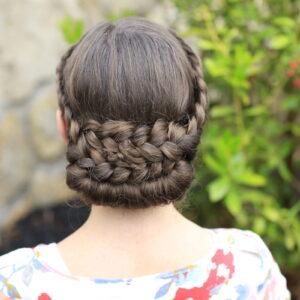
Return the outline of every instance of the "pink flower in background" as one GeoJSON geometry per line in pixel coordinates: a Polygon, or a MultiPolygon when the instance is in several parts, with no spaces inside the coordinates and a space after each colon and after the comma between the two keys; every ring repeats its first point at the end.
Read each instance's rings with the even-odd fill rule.
{"type": "Polygon", "coordinates": [[[299,88],[300,86],[300,79],[295,79],[292,81],[292,85],[295,87],[299,88]]]}
{"type": "Polygon", "coordinates": [[[289,62],[289,67],[286,74],[287,74],[288,77],[292,79],[291,82],[293,87],[298,88],[296,89],[300,88],[300,59],[298,60],[289,62]]]}

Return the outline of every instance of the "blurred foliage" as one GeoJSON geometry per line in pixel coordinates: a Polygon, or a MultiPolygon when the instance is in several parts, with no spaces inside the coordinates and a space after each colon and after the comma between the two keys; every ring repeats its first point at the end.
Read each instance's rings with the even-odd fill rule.
{"type": "MultiPolygon", "coordinates": [[[[61,31],[66,42],[70,44],[76,43],[83,35],[85,30],[85,26],[83,20],[79,19],[73,19],[73,18],[69,16],[65,16],[65,17],[58,25],[58,26],[61,31]]],[[[121,11],[119,12],[121,13],[109,13],[107,17],[108,20],[112,22],[116,21],[120,18],[134,16],[136,15],[136,11],[131,9],[126,9],[121,11]]]]}
{"type": "Polygon", "coordinates": [[[189,205],[182,212],[202,225],[214,227],[220,226],[245,228],[253,230],[262,236],[271,249],[275,257],[285,269],[300,267],[300,13],[300,2],[291,0],[283,1],[270,0],[258,1],[218,0],[173,0],[181,15],[188,23],[188,29],[181,36],[193,39],[200,52],[204,67],[204,74],[209,90],[210,105],[208,122],[205,127],[199,154],[195,162],[196,168],[196,178],[188,195],[189,205]]]}
{"type": "MultiPolygon", "coordinates": [[[[209,88],[210,107],[208,120],[197,157],[194,162],[196,169],[196,177],[188,194],[188,206],[183,206],[182,211],[186,216],[203,226],[212,227],[234,227],[250,229],[261,235],[269,246],[282,268],[298,270],[300,265],[300,105],[300,2],[291,0],[281,1],[272,0],[258,1],[218,0],[172,0],[178,8],[180,15],[187,23],[188,30],[181,35],[196,41],[196,46],[200,50],[205,72],[205,79],[209,88]]],[[[76,42],[82,35],[84,26],[81,21],[76,21],[66,18],[60,25],[66,40],[71,43],[76,42]]],[[[135,15],[134,11],[125,10],[122,14],[108,16],[111,21],[127,16],[135,15]]]]}
{"type": "Polygon", "coordinates": [[[66,16],[59,24],[60,29],[63,34],[64,38],[67,42],[71,44],[75,43],[80,39],[83,34],[85,29],[84,22],[80,19],[77,20],[70,17],[71,16],[66,16]]]}
{"type": "Polygon", "coordinates": [[[126,9],[124,10],[119,13],[110,13],[108,16],[108,20],[112,22],[113,22],[119,19],[120,18],[128,17],[133,16],[134,16],[138,13],[134,10],[128,9],[126,9]]]}

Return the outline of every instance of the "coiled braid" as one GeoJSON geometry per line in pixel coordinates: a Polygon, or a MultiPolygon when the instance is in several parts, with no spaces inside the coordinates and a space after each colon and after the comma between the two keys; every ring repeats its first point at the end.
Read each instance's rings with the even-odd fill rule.
{"type": "Polygon", "coordinates": [[[172,30],[169,30],[171,33],[178,41],[181,45],[183,50],[184,50],[192,68],[192,74],[194,91],[195,107],[195,117],[197,121],[198,128],[202,128],[205,122],[207,114],[206,112],[207,106],[207,86],[203,78],[202,69],[200,65],[200,61],[190,46],[172,30]]]}
{"type": "Polygon", "coordinates": [[[166,204],[181,200],[194,178],[194,169],[190,162],[195,156],[205,119],[207,102],[206,98],[207,90],[202,75],[198,58],[189,46],[173,31],[169,31],[183,50],[190,65],[190,70],[193,88],[194,113],[182,119],[169,121],[163,118],[159,118],[151,124],[130,121],[109,119],[102,122],[90,118],[84,120],[77,118],[73,114],[69,100],[66,92],[64,70],[74,50],[80,41],[69,49],[62,58],[57,68],[57,89],[59,106],[68,125],[68,132],[69,142],[67,152],[67,159],[69,163],[67,167],[67,183],[70,188],[76,190],[87,204],[105,205],[113,207],[140,208],[166,204]]]}
{"type": "Polygon", "coordinates": [[[77,44],[73,44],[62,57],[56,69],[56,80],[57,92],[59,108],[61,109],[63,116],[69,126],[72,120],[72,115],[71,110],[69,106],[69,104],[66,98],[65,91],[65,83],[63,73],[66,64],[68,59],[71,55],[77,44]]]}

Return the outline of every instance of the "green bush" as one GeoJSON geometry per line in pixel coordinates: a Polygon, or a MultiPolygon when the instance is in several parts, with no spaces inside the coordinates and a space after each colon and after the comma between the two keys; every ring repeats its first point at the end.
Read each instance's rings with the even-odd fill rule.
{"type": "Polygon", "coordinates": [[[199,150],[199,156],[195,162],[196,168],[196,177],[188,197],[190,205],[182,210],[187,216],[205,226],[231,226],[250,229],[261,235],[269,246],[282,268],[299,270],[300,264],[300,120],[300,1],[279,1],[273,0],[259,1],[217,0],[191,0],[187,1],[173,0],[181,15],[188,24],[188,30],[182,33],[183,37],[193,38],[203,60],[204,74],[208,86],[210,102],[209,116],[199,150]]]}

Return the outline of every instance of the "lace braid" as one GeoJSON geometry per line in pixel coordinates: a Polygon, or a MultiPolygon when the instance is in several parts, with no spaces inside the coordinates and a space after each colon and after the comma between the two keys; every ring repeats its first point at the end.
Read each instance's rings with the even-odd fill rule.
{"type": "Polygon", "coordinates": [[[190,46],[181,38],[176,34],[176,32],[170,29],[170,33],[174,36],[181,45],[182,49],[184,50],[192,68],[193,76],[194,91],[195,105],[195,115],[197,122],[197,126],[202,129],[206,119],[207,113],[206,114],[207,106],[207,86],[203,78],[202,70],[200,65],[200,61],[190,46]]]}
{"type": "Polygon", "coordinates": [[[64,69],[68,59],[72,54],[77,45],[78,44],[73,44],[62,57],[56,69],[56,81],[57,89],[58,103],[64,117],[68,124],[70,124],[72,116],[71,110],[70,110],[68,101],[67,100],[65,94],[65,82],[63,74],[64,69]]]}
{"type": "Polygon", "coordinates": [[[195,156],[206,114],[206,86],[201,74],[200,65],[197,57],[190,47],[172,31],[171,33],[180,44],[190,64],[193,82],[195,113],[182,123],[181,121],[167,121],[161,118],[156,120],[152,125],[140,124],[131,121],[109,120],[102,122],[92,119],[79,122],[73,115],[65,91],[64,69],[75,48],[76,44],[71,47],[62,58],[57,68],[57,89],[59,105],[67,122],[69,142],[66,155],[68,161],[66,181],[69,187],[77,191],[87,204],[106,205],[113,207],[142,208],[159,205],[181,200],[194,177],[194,170],[190,162],[195,156]]]}

